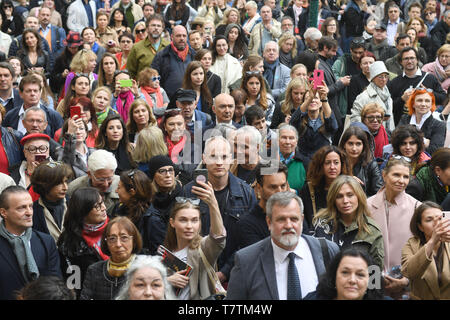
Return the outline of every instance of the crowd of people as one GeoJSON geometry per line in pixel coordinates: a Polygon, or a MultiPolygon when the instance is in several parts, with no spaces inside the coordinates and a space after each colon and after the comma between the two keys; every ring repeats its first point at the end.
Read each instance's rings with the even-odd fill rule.
{"type": "Polygon", "coordinates": [[[211,300],[215,299],[266,300],[436,300],[450,299],[450,136],[447,123],[450,107],[450,6],[446,0],[340,0],[232,0],[64,0],[0,1],[0,299],[105,300],[211,300]]]}

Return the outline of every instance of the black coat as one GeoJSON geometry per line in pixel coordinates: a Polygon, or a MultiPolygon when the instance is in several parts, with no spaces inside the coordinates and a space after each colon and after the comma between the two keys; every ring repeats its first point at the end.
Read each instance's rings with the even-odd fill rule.
{"type": "Polygon", "coordinates": [[[377,163],[374,159],[371,162],[364,166],[359,162],[353,169],[353,175],[360,179],[363,183],[362,187],[368,198],[369,197],[375,195],[378,191],[384,184],[382,176],[377,163]]]}
{"type": "Polygon", "coordinates": [[[119,277],[114,277],[109,275],[107,268],[108,261],[99,261],[89,266],[86,273],[85,279],[82,285],[82,289],[80,297],[80,300],[112,300],[116,297],[126,280],[125,274],[119,277]]]}
{"type": "MultiPolygon", "coordinates": [[[[313,231],[312,226],[312,222],[314,215],[313,204],[307,181],[305,183],[299,195],[303,202],[304,208],[304,222],[306,221],[308,224],[308,228],[310,228],[310,231],[313,231]]],[[[327,197],[328,191],[324,189],[324,185],[322,184],[314,188],[316,213],[321,209],[327,207],[327,203],[326,199],[327,197]]],[[[306,233],[304,229],[303,233],[306,233]]],[[[304,227],[305,229],[305,224],[304,227]]]]}
{"type": "Polygon", "coordinates": [[[239,249],[241,249],[257,242],[269,236],[270,234],[266,220],[266,214],[265,212],[258,203],[248,214],[243,216],[238,222],[239,236],[239,249]]]}
{"type": "MultiPolygon", "coordinates": [[[[0,236],[0,300],[16,300],[15,291],[20,289],[27,283],[23,277],[18,264],[17,259],[8,241],[0,236]]],[[[61,278],[60,261],[55,243],[51,236],[33,230],[30,242],[32,253],[41,276],[57,276],[61,278]]]]}
{"type": "MultiPolygon", "coordinates": [[[[421,128],[421,130],[424,134],[424,137],[430,140],[430,145],[424,150],[431,155],[439,148],[444,146],[445,139],[446,135],[446,124],[442,121],[436,119],[431,115],[424,123],[421,128]]],[[[400,120],[398,125],[402,125],[409,124],[412,116],[407,115],[403,115],[400,120]]]]}
{"type": "Polygon", "coordinates": [[[440,20],[431,31],[430,33],[432,42],[433,42],[433,51],[430,55],[430,56],[434,56],[436,52],[442,45],[446,43],[446,37],[447,35],[450,31],[450,27],[444,20],[440,20]]]}
{"type": "Polygon", "coordinates": [[[207,74],[207,85],[213,98],[217,96],[217,95],[221,93],[221,78],[216,74],[210,71],[208,71],[207,74]]]}

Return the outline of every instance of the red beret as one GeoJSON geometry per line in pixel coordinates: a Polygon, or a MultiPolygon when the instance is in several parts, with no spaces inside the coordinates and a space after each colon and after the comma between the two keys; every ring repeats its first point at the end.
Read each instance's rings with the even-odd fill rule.
{"type": "Polygon", "coordinates": [[[28,134],[23,137],[20,141],[21,145],[24,145],[28,140],[37,139],[43,139],[49,141],[50,139],[51,138],[47,135],[42,133],[31,133],[33,134],[28,134]]]}

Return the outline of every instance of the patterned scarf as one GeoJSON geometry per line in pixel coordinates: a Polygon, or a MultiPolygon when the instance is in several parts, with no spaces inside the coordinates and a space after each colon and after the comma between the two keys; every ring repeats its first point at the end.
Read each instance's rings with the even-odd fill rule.
{"type": "Polygon", "coordinates": [[[130,107],[134,100],[134,96],[130,89],[129,91],[124,92],[120,93],[116,101],[116,107],[118,112],[124,121],[126,124],[128,120],[128,112],[130,107]],[[125,104],[123,104],[123,100],[125,100],[125,104]]]}
{"type": "Polygon", "coordinates": [[[83,227],[82,236],[85,241],[86,241],[87,245],[97,251],[97,252],[101,257],[104,260],[108,260],[109,256],[105,255],[102,251],[100,246],[101,240],[102,235],[105,228],[109,221],[109,220],[108,216],[107,219],[103,222],[99,224],[84,224],[83,227]]]}
{"type": "Polygon", "coordinates": [[[131,264],[134,260],[136,256],[135,254],[132,254],[129,259],[125,261],[120,263],[117,263],[113,262],[110,258],[107,264],[107,270],[110,276],[115,277],[120,277],[127,271],[131,264]]]}
{"type": "Polygon", "coordinates": [[[8,241],[17,259],[20,271],[26,282],[33,281],[39,277],[39,270],[37,266],[36,262],[32,253],[30,243],[32,235],[32,227],[28,228],[23,235],[17,236],[10,233],[6,228],[4,219],[0,223],[0,236],[2,237],[7,241],[8,241]]]}
{"type": "Polygon", "coordinates": [[[181,51],[177,49],[173,43],[172,41],[170,44],[172,49],[183,62],[184,62],[188,54],[189,48],[188,44],[187,46],[182,50],[181,51]]]}
{"type": "Polygon", "coordinates": [[[97,122],[99,128],[108,115],[111,108],[109,107],[108,107],[104,109],[106,110],[102,112],[96,112],[97,118],[97,122]]]}

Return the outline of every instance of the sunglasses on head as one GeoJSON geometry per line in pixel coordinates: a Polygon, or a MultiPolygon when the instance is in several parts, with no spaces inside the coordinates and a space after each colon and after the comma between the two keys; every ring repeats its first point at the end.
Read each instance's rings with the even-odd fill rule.
{"type": "Polygon", "coordinates": [[[392,159],[401,160],[403,160],[409,163],[411,162],[411,159],[408,157],[394,154],[394,155],[391,156],[392,159]]]}
{"type": "Polygon", "coordinates": [[[187,198],[183,197],[176,197],[175,199],[177,203],[179,203],[183,204],[187,202],[189,202],[194,205],[199,205],[200,201],[200,199],[187,198]]]}

